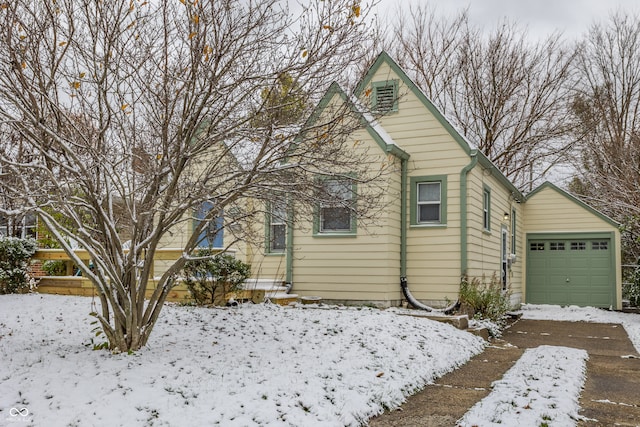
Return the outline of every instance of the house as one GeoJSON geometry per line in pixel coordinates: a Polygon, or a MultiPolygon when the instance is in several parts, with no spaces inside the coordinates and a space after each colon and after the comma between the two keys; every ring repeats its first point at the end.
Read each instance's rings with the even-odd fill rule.
{"type": "MultiPolygon", "coordinates": [[[[354,97],[381,115],[376,120],[362,112],[364,127],[352,136],[382,161],[393,162],[392,172],[384,177],[386,192],[374,222],[365,228],[344,205],[318,205],[312,218],[296,218],[301,227],[292,227],[284,220],[293,207],[273,204],[260,225],[265,237],[263,247],[247,245],[238,248],[236,254],[251,264],[254,277],[290,283],[295,294],[350,304],[373,304],[384,307],[399,305],[404,298],[401,285],[405,286],[409,295],[419,303],[439,308],[457,299],[461,277],[495,278],[505,291],[510,290],[512,302],[588,305],[621,309],[620,235],[616,223],[554,185],[546,183],[526,196],[518,190],[484,154],[473,148],[391,58],[382,52],[351,96],[333,84],[317,108],[317,115],[328,105],[345,103],[354,97]]],[[[363,189],[351,182],[331,179],[325,181],[327,190],[343,197],[346,204],[363,189]]]]}

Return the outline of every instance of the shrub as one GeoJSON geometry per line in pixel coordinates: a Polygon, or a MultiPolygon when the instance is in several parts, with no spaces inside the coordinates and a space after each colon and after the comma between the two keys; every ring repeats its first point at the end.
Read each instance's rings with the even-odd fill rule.
{"type": "Polygon", "coordinates": [[[37,248],[37,244],[35,240],[31,239],[24,239],[0,237],[0,294],[4,294],[22,292],[30,288],[30,279],[28,273],[28,267],[30,258],[35,252],[37,248]]]}
{"type": "Polygon", "coordinates": [[[48,276],[66,276],[66,265],[64,261],[58,260],[46,260],[42,265],[42,270],[47,273],[48,276]]]}
{"type": "Polygon", "coordinates": [[[622,293],[623,299],[627,299],[630,301],[630,305],[636,307],[640,307],[640,267],[637,267],[625,275],[622,288],[622,293]]]}
{"type": "Polygon", "coordinates": [[[183,268],[183,278],[188,290],[197,305],[210,304],[223,305],[225,302],[224,298],[225,294],[239,290],[242,284],[250,275],[250,265],[236,259],[232,256],[227,254],[215,254],[211,249],[202,249],[195,254],[198,259],[188,261],[183,268]]]}
{"type": "Polygon", "coordinates": [[[510,295],[508,291],[503,291],[501,282],[494,275],[490,282],[482,281],[478,278],[474,278],[470,281],[466,276],[462,278],[460,289],[460,302],[462,306],[472,310],[474,317],[481,319],[488,319],[494,321],[500,320],[510,308],[510,295]]]}

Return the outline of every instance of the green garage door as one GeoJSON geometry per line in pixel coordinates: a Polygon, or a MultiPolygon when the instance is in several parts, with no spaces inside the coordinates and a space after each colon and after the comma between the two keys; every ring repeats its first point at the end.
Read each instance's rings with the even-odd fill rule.
{"type": "Polygon", "coordinates": [[[610,234],[566,234],[554,236],[545,236],[527,235],[527,267],[526,302],[534,304],[547,304],[607,307],[615,306],[615,262],[613,240],[610,234]]]}

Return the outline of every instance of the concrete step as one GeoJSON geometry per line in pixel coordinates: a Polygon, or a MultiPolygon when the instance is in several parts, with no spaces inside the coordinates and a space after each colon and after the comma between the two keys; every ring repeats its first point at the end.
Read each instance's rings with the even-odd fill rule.
{"type": "Polygon", "coordinates": [[[273,295],[265,298],[271,302],[282,306],[286,306],[292,303],[296,303],[299,301],[299,297],[297,294],[277,293],[273,295]]]}
{"type": "Polygon", "coordinates": [[[467,315],[447,315],[439,313],[430,312],[415,310],[404,310],[397,313],[403,315],[425,318],[436,321],[447,323],[459,329],[464,330],[468,329],[469,325],[469,319],[467,315]]]}

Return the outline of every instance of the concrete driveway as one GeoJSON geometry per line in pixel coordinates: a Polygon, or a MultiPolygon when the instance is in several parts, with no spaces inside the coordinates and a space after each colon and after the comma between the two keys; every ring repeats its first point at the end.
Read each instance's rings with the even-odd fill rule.
{"type": "Polygon", "coordinates": [[[370,420],[370,427],[400,426],[444,426],[451,427],[477,402],[490,393],[492,382],[499,379],[520,357],[525,349],[546,345],[563,346],[584,349],[588,352],[587,377],[580,401],[581,409],[580,414],[585,419],[578,422],[578,426],[640,426],[640,358],[621,324],[527,320],[520,319],[503,332],[502,339],[492,341],[485,351],[472,359],[461,368],[441,378],[417,394],[410,397],[400,409],[388,412],[370,420]]]}

